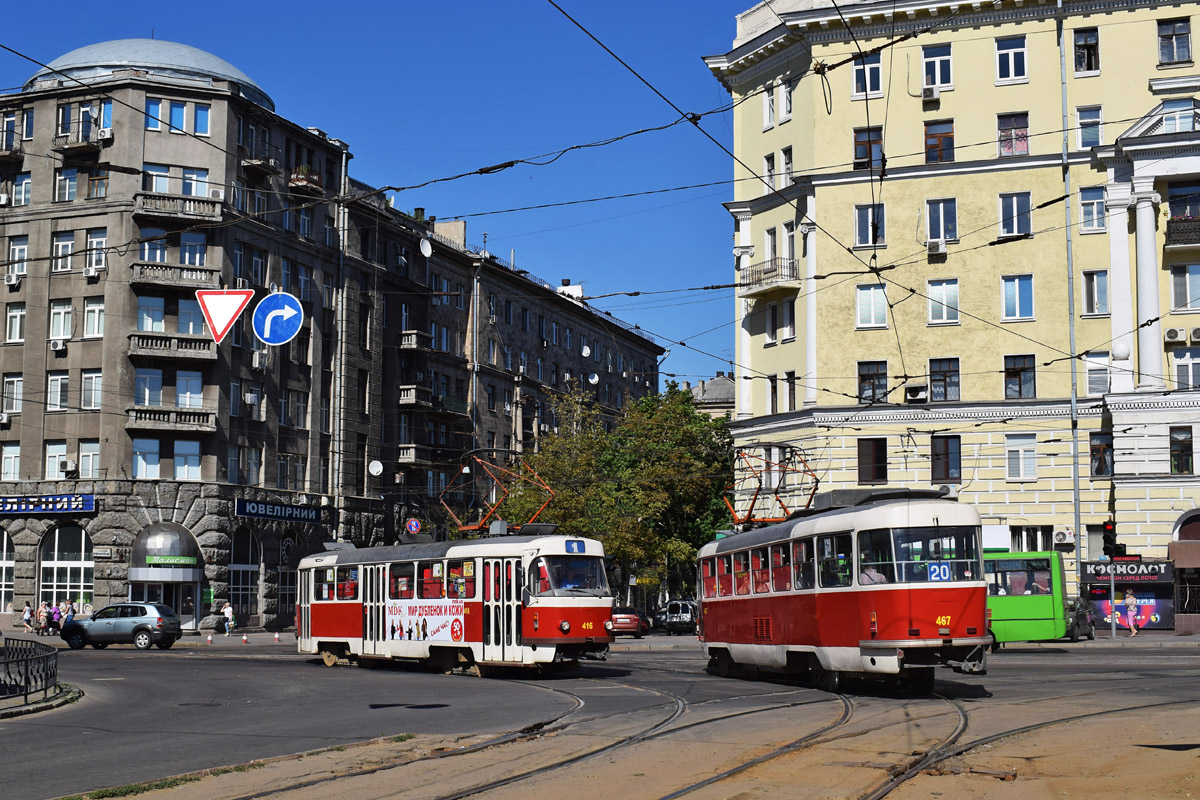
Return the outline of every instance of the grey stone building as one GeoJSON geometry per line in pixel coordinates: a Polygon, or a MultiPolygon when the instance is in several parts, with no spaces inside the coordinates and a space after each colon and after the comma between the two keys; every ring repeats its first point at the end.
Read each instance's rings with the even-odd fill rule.
{"type": "Polygon", "coordinates": [[[292,624],[298,559],[333,539],[365,544],[395,541],[397,525],[411,515],[438,529],[437,500],[467,449],[529,446],[543,430],[543,397],[595,363],[597,397],[615,411],[624,395],[657,391],[656,357],[663,351],[648,337],[466,243],[465,228],[394,209],[379,191],[349,178],[350,147],[316,128],[305,128],[276,114],[269,95],[236,67],[192,46],[154,40],[121,40],[82,47],[57,59],[28,79],[21,91],[0,96],[0,254],[5,328],[0,349],[0,607],[69,597],[88,605],[129,598],[165,601],[179,610],[189,628],[209,627],[227,599],[245,624],[277,628],[292,624]],[[281,347],[265,346],[251,328],[253,305],[275,290],[293,294],[305,313],[298,334],[281,347]],[[252,289],[252,302],[219,344],[215,342],[197,290],[252,289]],[[515,302],[554,339],[500,319],[508,302],[515,302]],[[537,362],[505,361],[504,348],[537,362]]]}

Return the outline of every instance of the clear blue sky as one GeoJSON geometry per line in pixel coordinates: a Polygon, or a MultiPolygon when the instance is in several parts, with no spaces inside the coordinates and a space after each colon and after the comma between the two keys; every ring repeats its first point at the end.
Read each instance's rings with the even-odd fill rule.
{"type": "MultiPolygon", "coordinates": [[[[152,36],[209,50],[244,71],[272,96],[281,115],[351,143],[353,175],[373,185],[410,185],[669,123],[678,115],[546,0],[495,2],[219,2],[205,3],[124,2],[102,8],[70,4],[55,11],[37,3],[9,6],[1,42],[43,62],[95,41],[152,36]]],[[[487,231],[487,249],[556,284],[564,277],[583,282],[587,296],[620,291],[654,291],[732,282],[732,221],[720,204],[733,198],[728,184],[568,207],[467,218],[467,241],[478,245],[487,231]]],[[[419,206],[439,218],[721,181],[733,176],[732,159],[686,123],[603,147],[567,153],[549,166],[523,166],[398,194],[395,205],[406,210],[419,206]]],[[[662,93],[686,112],[705,112],[728,104],[728,95],[700,60],[732,46],[736,14],[754,5],[753,0],[560,0],[562,7],[662,93]]],[[[733,293],[723,290],[595,300],[593,304],[662,336],[719,356],[713,359],[673,343],[662,370],[693,382],[728,367],[733,345],[733,293]]],[[[19,86],[37,67],[0,51],[0,86],[19,86]]],[[[731,147],[730,115],[707,116],[702,125],[718,140],[731,147]]]]}

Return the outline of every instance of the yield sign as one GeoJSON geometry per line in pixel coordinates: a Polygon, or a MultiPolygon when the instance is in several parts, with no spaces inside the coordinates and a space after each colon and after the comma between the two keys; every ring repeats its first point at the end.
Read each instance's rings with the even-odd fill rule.
{"type": "Polygon", "coordinates": [[[196,296],[215,342],[219,344],[232,328],[237,319],[253,297],[254,291],[250,289],[242,290],[196,290],[196,296]]]}

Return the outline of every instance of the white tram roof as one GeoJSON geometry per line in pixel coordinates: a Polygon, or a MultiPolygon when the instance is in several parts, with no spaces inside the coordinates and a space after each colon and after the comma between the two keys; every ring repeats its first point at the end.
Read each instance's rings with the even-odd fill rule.
{"type": "Polygon", "coordinates": [[[338,565],[415,560],[433,560],[445,558],[467,558],[477,556],[502,557],[515,557],[531,551],[544,555],[579,555],[604,557],[603,546],[599,541],[582,537],[560,536],[522,536],[516,535],[467,540],[442,541],[363,548],[338,549],[310,555],[301,560],[298,568],[325,567],[338,565]],[[576,543],[582,543],[582,552],[578,548],[576,543]]]}
{"type": "Polygon", "coordinates": [[[880,500],[859,505],[831,510],[736,534],[705,544],[696,557],[704,557],[782,541],[808,535],[834,533],[871,529],[934,525],[945,526],[980,526],[980,518],[975,506],[945,499],[931,498],[898,498],[880,500]]]}

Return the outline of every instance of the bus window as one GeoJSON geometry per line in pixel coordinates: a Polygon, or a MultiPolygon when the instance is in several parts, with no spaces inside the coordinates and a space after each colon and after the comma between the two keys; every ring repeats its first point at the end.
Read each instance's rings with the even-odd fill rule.
{"type": "Polygon", "coordinates": [[[794,542],[792,546],[792,559],[794,566],[794,584],[796,589],[811,589],[815,587],[814,551],[812,538],[794,542]]]}
{"type": "Polygon", "coordinates": [[[817,539],[818,569],[821,587],[839,587],[851,585],[852,545],[852,536],[848,533],[822,536],[817,539]]]}
{"type": "Polygon", "coordinates": [[[1016,559],[990,560],[986,562],[990,595],[999,596],[1026,595],[1049,595],[1052,591],[1051,567],[1049,559],[1020,558],[1016,559]]]}
{"type": "Polygon", "coordinates": [[[420,578],[418,589],[418,597],[432,599],[442,598],[444,594],[443,587],[443,564],[439,561],[434,562],[419,562],[418,567],[420,578]]]}
{"type": "Polygon", "coordinates": [[[414,568],[412,563],[392,563],[389,569],[389,599],[412,599],[414,595],[414,568]]]}
{"type": "Polygon", "coordinates": [[[895,571],[892,553],[891,531],[886,529],[858,531],[859,567],[859,585],[890,583],[895,583],[895,571]]]}
{"type": "Polygon", "coordinates": [[[475,582],[474,559],[449,561],[447,567],[446,595],[448,598],[473,599],[475,595],[475,582]]]}
{"type": "Polygon", "coordinates": [[[718,592],[719,596],[729,596],[733,594],[733,579],[731,563],[731,558],[728,554],[717,558],[718,568],[718,592]]]}
{"type": "Polygon", "coordinates": [[[788,548],[786,544],[771,545],[771,564],[773,587],[775,591],[788,591],[791,587],[791,565],[788,548]]]}
{"type": "Polygon", "coordinates": [[[736,594],[741,595],[749,594],[750,590],[749,559],[749,554],[746,552],[733,553],[734,565],[734,584],[736,594]]]}
{"type": "Polygon", "coordinates": [[[333,600],[335,596],[336,572],[336,568],[322,568],[314,571],[314,600],[323,601],[333,600]]]}
{"type": "Polygon", "coordinates": [[[358,597],[358,566],[351,567],[337,567],[337,600],[356,600],[358,597]]]}
{"type": "Polygon", "coordinates": [[[704,597],[709,598],[717,596],[716,560],[711,558],[703,560],[701,564],[701,584],[704,597]]]}
{"type": "Polygon", "coordinates": [[[770,591],[770,574],[768,566],[768,548],[755,548],[751,553],[752,575],[753,589],[755,593],[764,593],[770,591]]]}

